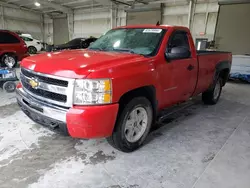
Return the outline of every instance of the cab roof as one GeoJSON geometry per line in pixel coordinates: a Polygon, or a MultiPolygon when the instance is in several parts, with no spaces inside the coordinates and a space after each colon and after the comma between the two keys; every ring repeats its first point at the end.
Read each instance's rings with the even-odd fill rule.
{"type": "Polygon", "coordinates": [[[190,30],[186,27],[181,26],[165,25],[160,25],[146,24],[142,24],[140,25],[133,25],[123,26],[115,28],[115,29],[119,29],[132,28],[147,28],[152,29],[150,28],[155,29],[167,29],[171,28],[184,30],[188,31],[190,30]]]}

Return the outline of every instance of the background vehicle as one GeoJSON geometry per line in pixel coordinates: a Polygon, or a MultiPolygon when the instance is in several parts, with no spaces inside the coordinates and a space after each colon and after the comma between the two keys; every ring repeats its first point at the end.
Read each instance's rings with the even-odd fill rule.
{"type": "Polygon", "coordinates": [[[14,67],[17,63],[19,61],[28,56],[29,56],[27,52],[28,50],[28,49],[26,45],[22,39],[15,33],[10,31],[4,30],[0,30],[0,62],[2,67],[6,67],[6,66],[10,68],[14,67]]]}
{"type": "Polygon", "coordinates": [[[8,92],[9,93],[14,92],[16,87],[16,83],[14,82],[18,81],[18,80],[15,69],[1,68],[0,69],[0,87],[2,87],[4,91],[8,92]]]}
{"type": "Polygon", "coordinates": [[[21,66],[21,83],[18,87],[17,92],[18,102],[24,112],[32,119],[37,122],[54,128],[59,126],[65,133],[77,138],[87,138],[108,137],[108,142],[117,149],[126,152],[134,151],[142,145],[146,138],[160,111],[165,108],[186,101],[190,98],[201,93],[205,104],[216,104],[219,100],[222,88],[226,83],[231,68],[232,54],[226,52],[196,51],[192,37],[187,27],[142,25],[140,26],[130,26],[114,29],[106,33],[86,50],[78,50],[40,55],[23,60],[21,66]]]}
{"type": "Polygon", "coordinates": [[[89,38],[76,38],[68,42],[69,43],[54,46],[53,51],[63,50],[70,49],[78,49],[85,48],[89,47],[89,45],[97,40],[97,38],[91,37],[89,38]]]}
{"type": "Polygon", "coordinates": [[[24,40],[24,41],[26,44],[27,45],[29,54],[35,54],[40,51],[41,51],[42,47],[43,47],[41,41],[38,40],[33,38],[31,35],[23,34],[19,36],[24,40]]]}

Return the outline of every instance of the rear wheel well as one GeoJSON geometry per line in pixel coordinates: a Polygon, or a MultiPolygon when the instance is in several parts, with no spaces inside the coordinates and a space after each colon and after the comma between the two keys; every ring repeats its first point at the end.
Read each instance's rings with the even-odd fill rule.
{"type": "Polygon", "coordinates": [[[7,52],[3,54],[0,56],[1,60],[5,55],[13,55],[16,59],[17,61],[17,55],[13,52],[7,52]]]}
{"type": "Polygon", "coordinates": [[[132,99],[136,97],[142,97],[142,96],[147,98],[150,102],[152,106],[153,110],[153,122],[155,122],[157,114],[157,105],[156,94],[156,90],[154,86],[146,86],[138,88],[129,91],[123,95],[122,96],[119,101],[119,110],[118,114],[120,114],[128,102],[132,99]]]}
{"type": "Polygon", "coordinates": [[[221,70],[219,74],[219,77],[222,78],[222,82],[223,86],[225,85],[228,79],[230,70],[227,68],[222,70],[221,70]]]}

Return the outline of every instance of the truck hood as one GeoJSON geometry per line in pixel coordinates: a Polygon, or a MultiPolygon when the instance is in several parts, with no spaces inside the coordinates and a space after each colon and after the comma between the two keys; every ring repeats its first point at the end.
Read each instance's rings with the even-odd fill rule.
{"type": "Polygon", "coordinates": [[[58,76],[62,77],[73,78],[84,78],[92,72],[102,69],[117,66],[128,63],[135,62],[143,60],[143,56],[136,54],[123,53],[111,52],[104,52],[88,50],[72,50],[68,51],[56,52],[51,53],[47,53],[29,57],[24,59],[21,64],[21,67],[32,70],[36,72],[58,76]]]}

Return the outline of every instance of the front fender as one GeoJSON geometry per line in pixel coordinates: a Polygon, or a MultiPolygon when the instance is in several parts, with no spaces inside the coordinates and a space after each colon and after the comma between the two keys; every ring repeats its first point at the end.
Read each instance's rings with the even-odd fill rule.
{"type": "MultiPolygon", "coordinates": [[[[128,63],[117,66],[100,71],[95,72],[90,74],[88,78],[100,78],[98,77],[107,78],[111,78],[112,80],[112,102],[115,103],[119,102],[120,98],[126,93],[135,89],[146,86],[154,86],[156,89],[157,87],[157,74],[155,70],[155,60],[152,58],[145,58],[144,60],[135,62],[128,63]]],[[[156,90],[156,96],[158,95],[157,90],[157,88],[156,90]]]]}

